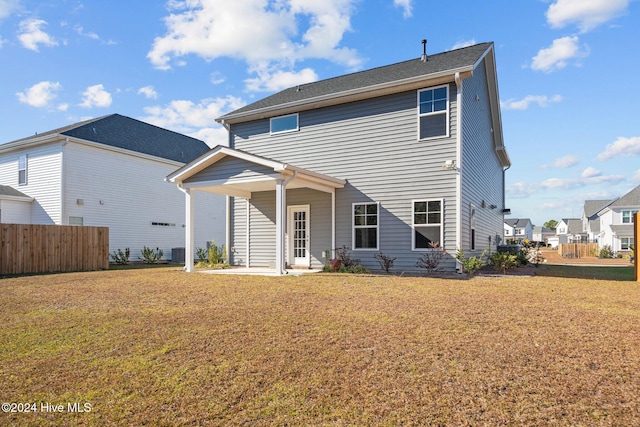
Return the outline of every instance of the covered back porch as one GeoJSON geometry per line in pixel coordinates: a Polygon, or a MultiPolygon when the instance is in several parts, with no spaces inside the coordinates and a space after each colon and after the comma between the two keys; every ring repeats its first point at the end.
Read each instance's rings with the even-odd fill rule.
{"type": "Polygon", "coordinates": [[[193,199],[196,192],[208,192],[227,195],[226,228],[227,232],[226,245],[229,252],[233,249],[230,241],[237,242],[236,229],[243,228],[245,235],[244,267],[255,267],[251,263],[251,245],[271,245],[273,251],[265,251],[274,259],[261,267],[268,267],[277,275],[286,274],[287,263],[292,267],[309,268],[311,243],[310,220],[312,205],[306,201],[303,190],[325,194],[326,202],[321,214],[329,229],[330,238],[328,250],[332,251],[335,247],[335,190],[345,186],[345,181],[271,159],[222,146],[218,146],[169,175],[166,180],[176,184],[185,194],[185,269],[189,272],[194,271],[194,206],[193,199]],[[258,230],[250,226],[250,214],[257,211],[251,206],[257,206],[263,219],[264,227],[258,230]],[[245,206],[246,224],[242,225],[237,211],[242,204],[238,199],[246,199],[245,206]],[[298,190],[294,205],[287,203],[288,190],[298,190]],[[263,213],[273,208],[273,215],[263,213]],[[231,204],[231,196],[236,201],[231,204]]]}

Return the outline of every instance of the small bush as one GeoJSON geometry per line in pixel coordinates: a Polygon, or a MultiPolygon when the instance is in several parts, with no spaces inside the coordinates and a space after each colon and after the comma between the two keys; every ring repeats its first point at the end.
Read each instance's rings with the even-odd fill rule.
{"type": "Polygon", "coordinates": [[[208,251],[208,260],[209,264],[222,264],[225,262],[226,254],[226,249],[224,245],[220,247],[216,246],[215,241],[216,240],[212,240],[209,246],[208,251]]]}
{"type": "Polygon", "coordinates": [[[390,271],[393,266],[394,262],[397,258],[392,258],[383,254],[383,252],[380,252],[376,254],[375,253],[374,257],[378,262],[380,265],[382,269],[384,269],[386,273],[390,273],[390,271]]]}
{"type": "Polygon", "coordinates": [[[198,259],[198,263],[206,263],[208,256],[207,250],[203,248],[197,248],[196,251],[196,255],[198,259]]]}
{"type": "Polygon", "coordinates": [[[505,252],[496,252],[491,254],[489,258],[491,264],[496,271],[502,271],[505,275],[507,269],[511,269],[516,267],[519,265],[518,256],[505,252]]]}
{"type": "Polygon", "coordinates": [[[529,246],[524,246],[522,247],[521,247],[517,255],[516,256],[518,263],[522,266],[526,266],[529,262],[529,258],[531,250],[529,246]]]}
{"type": "Polygon", "coordinates": [[[343,248],[335,248],[336,257],[340,262],[341,265],[347,268],[356,265],[360,264],[360,259],[352,259],[350,255],[350,248],[346,246],[341,247],[343,248]]]}
{"type": "Polygon", "coordinates": [[[611,247],[612,246],[606,245],[600,249],[599,256],[599,258],[612,258],[614,257],[614,253],[611,247]]]}
{"type": "Polygon", "coordinates": [[[151,248],[144,246],[142,252],[142,258],[145,263],[150,264],[154,264],[160,260],[163,255],[163,251],[161,249],[157,248],[155,250],[151,248]]]}
{"type": "Polygon", "coordinates": [[[440,247],[439,242],[433,242],[429,244],[430,250],[422,254],[418,259],[416,266],[417,267],[426,269],[428,273],[436,272],[441,270],[440,265],[446,254],[445,248],[440,247]]]}
{"type": "Polygon", "coordinates": [[[125,265],[129,263],[130,251],[131,250],[127,247],[123,252],[121,249],[117,249],[117,251],[112,252],[110,255],[116,264],[125,265]]]}
{"type": "Polygon", "coordinates": [[[484,259],[489,248],[486,248],[479,257],[474,256],[468,257],[468,258],[464,256],[464,251],[461,249],[458,250],[456,254],[456,258],[460,263],[464,272],[471,276],[472,276],[486,265],[486,261],[484,259]]]}
{"type": "Polygon", "coordinates": [[[369,269],[360,265],[360,260],[351,258],[350,253],[350,248],[344,246],[341,248],[335,248],[335,258],[331,259],[327,265],[323,269],[324,272],[338,272],[342,273],[365,274],[370,273],[369,269]]]}

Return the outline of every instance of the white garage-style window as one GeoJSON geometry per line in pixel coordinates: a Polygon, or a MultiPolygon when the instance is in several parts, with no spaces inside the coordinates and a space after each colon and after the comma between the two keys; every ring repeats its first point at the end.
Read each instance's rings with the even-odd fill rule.
{"type": "Polygon", "coordinates": [[[270,132],[273,136],[273,134],[277,134],[296,131],[299,130],[299,118],[297,113],[273,118],[270,119],[270,132]]]}
{"type": "Polygon", "coordinates": [[[379,203],[353,203],[353,246],[354,250],[378,250],[379,228],[379,223],[378,219],[379,213],[379,203]]]}
{"type": "Polygon", "coordinates": [[[449,133],[449,106],[448,85],[436,87],[418,91],[418,125],[419,139],[425,139],[441,137],[448,137],[449,133]]]}
{"type": "Polygon", "coordinates": [[[413,230],[412,247],[413,250],[420,250],[431,249],[436,244],[443,246],[443,199],[437,199],[435,200],[417,200],[412,202],[413,206],[413,219],[412,226],[413,230]]]}

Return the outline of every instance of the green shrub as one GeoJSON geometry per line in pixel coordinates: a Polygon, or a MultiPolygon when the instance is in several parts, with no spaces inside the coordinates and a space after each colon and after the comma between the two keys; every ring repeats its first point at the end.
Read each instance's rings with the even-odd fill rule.
{"type": "Polygon", "coordinates": [[[483,261],[489,248],[486,248],[479,257],[474,256],[467,258],[464,255],[464,251],[460,248],[456,253],[456,258],[460,263],[464,272],[471,276],[472,276],[486,265],[486,261],[483,261]]]}
{"type": "Polygon", "coordinates": [[[613,258],[614,256],[613,250],[612,250],[611,246],[607,245],[604,245],[600,250],[599,254],[599,258],[613,258]]]}
{"type": "Polygon", "coordinates": [[[130,250],[127,246],[123,252],[121,249],[117,249],[117,251],[112,252],[110,255],[116,264],[124,265],[128,264],[130,255],[130,250]]]}
{"type": "Polygon", "coordinates": [[[226,255],[226,249],[224,244],[220,247],[216,246],[215,241],[216,240],[212,240],[209,246],[208,251],[208,255],[207,259],[209,264],[221,264],[225,263],[226,255]]]}
{"type": "Polygon", "coordinates": [[[208,255],[207,250],[203,248],[197,248],[196,251],[196,255],[198,259],[198,263],[206,263],[208,255]]]}
{"type": "Polygon", "coordinates": [[[142,252],[142,258],[145,263],[149,264],[153,264],[159,261],[163,255],[163,251],[161,249],[157,248],[155,250],[151,248],[144,246],[142,252]]]}
{"type": "Polygon", "coordinates": [[[514,255],[507,252],[496,252],[490,255],[489,260],[491,264],[496,271],[502,271],[505,275],[507,269],[511,269],[516,267],[519,265],[518,256],[514,255]]]}

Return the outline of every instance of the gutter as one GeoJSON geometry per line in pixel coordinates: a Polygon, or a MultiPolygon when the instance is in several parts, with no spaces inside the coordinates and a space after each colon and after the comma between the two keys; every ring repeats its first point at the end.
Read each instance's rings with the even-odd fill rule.
{"type": "MultiPolygon", "coordinates": [[[[456,72],[455,77],[455,81],[457,89],[457,96],[456,101],[457,105],[456,132],[456,202],[456,250],[462,249],[462,238],[461,234],[462,230],[462,199],[461,201],[462,191],[461,187],[462,183],[462,155],[461,151],[462,147],[462,93],[463,89],[462,80],[459,72],[456,72]]],[[[457,269],[461,270],[460,260],[456,259],[457,269]]]]}

